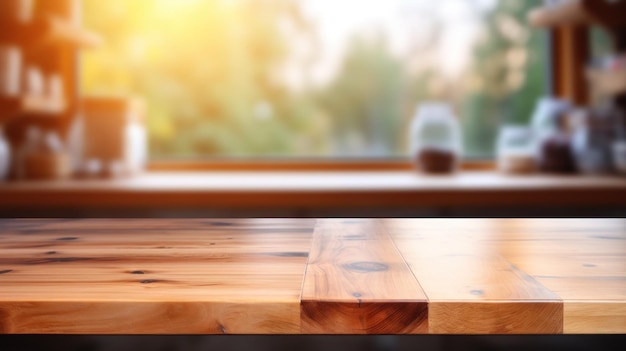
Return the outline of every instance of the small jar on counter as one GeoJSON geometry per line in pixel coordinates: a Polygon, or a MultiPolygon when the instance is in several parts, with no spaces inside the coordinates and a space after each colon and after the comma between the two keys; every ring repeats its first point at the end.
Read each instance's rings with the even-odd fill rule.
{"type": "Polygon", "coordinates": [[[572,134],[572,146],[577,168],[581,173],[588,174],[609,173],[613,170],[612,153],[612,146],[615,139],[615,115],[612,110],[598,109],[580,109],[576,111],[577,122],[572,134]]]}
{"type": "Polygon", "coordinates": [[[43,133],[36,127],[31,127],[28,131],[26,139],[20,150],[19,157],[18,176],[20,179],[37,180],[50,180],[68,178],[71,174],[71,167],[69,157],[59,137],[55,132],[51,131],[43,133]]]}
{"type": "Polygon", "coordinates": [[[535,141],[533,133],[531,128],[523,125],[508,125],[502,127],[499,132],[497,142],[497,162],[499,171],[506,174],[527,174],[534,173],[537,169],[535,141]]]}
{"type": "Polygon", "coordinates": [[[576,173],[577,169],[572,143],[571,126],[573,112],[576,110],[570,105],[564,104],[563,108],[558,108],[543,116],[543,127],[539,128],[534,124],[538,121],[533,117],[533,124],[536,141],[536,154],[539,170],[544,173],[565,174],[571,174],[576,173]]]}
{"type": "Polygon", "coordinates": [[[432,102],[420,105],[412,122],[410,129],[410,151],[413,159],[418,170],[430,174],[447,174],[455,172],[458,168],[459,163],[462,155],[462,141],[460,124],[449,105],[444,103],[432,102]]]}

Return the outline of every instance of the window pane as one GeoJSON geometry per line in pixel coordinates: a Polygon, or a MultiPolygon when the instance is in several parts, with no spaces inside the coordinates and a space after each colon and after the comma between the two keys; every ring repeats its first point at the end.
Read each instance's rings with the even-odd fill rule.
{"type": "Polygon", "coordinates": [[[528,121],[538,97],[545,93],[547,58],[544,31],[530,28],[526,22],[526,12],[542,1],[495,0],[106,0],[84,0],[84,20],[87,27],[101,33],[107,40],[103,48],[83,53],[82,84],[84,93],[132,94],[143,97],[148,106],[149,151],[152,159],[220,157],[324,157],[393,158],[407,156],[407,129],[418,105],[427,100],[442,100],[451,103],[462,122],[466,157],[492,157],[497,127],[503,123],[528,121]]]}
{"type": "Polygon", "coordinates": [[[611,38],[606,30],[602,28],[596,27],[590,27],[590,45],[591,49],[592,59],[601,59],[613,54],[613,44],[611,38]]]}

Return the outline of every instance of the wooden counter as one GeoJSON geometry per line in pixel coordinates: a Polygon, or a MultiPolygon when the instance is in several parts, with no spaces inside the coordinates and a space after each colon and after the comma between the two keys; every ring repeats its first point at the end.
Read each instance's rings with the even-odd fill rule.
{"type": "Polygon", "coordinates": [[[211,172],[151,172],[131,178],[114,180],[89,180],[10,182],[0,185],[0,209],[20,209],[55,208],[84,209],[113,208],[119,210],[162,208],[170,209],[189,208],[252,208],[256,209],[289,208],[316,208],[329,209],[346,208],[369,209],[422,207],[479,206],[505,207],[510,206],[576,206],[580,207],[611,206],[626,207],[626,177],[608,176],[550,176],[546,175],[508,176],[486,171],[465,171],[453,176],[424,176],[411,171],[311,172],[233,172],[215,171],[211,172]]]}
{"type": "Polygon", "coordinates": [[[264,219],[0,219],[0,333],[11,334],[457,334],[532,334],[585,333],[606,334],[626,332],[626,219],[264,219]]]}

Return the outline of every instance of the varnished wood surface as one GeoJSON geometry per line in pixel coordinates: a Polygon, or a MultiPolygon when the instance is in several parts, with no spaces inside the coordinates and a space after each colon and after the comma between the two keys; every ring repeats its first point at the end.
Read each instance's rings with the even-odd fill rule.
{"type": "Polygon", "coordinates": [[[478,238],[485,237],[484,233],[491,233],[490,222],[467,220],[433,220],[427,219],[420,221],[406,221],[398,220],[388,224],[402,254],[429,297],[429,315],[431,332],[445,334],[449,333],[480,334],[505,333],[513,330],[520,333],[561,333],[563,326],[563,309],[560,298],[527,273],[521,270],[497,252],[485,246],[478,238]]]}
{"type": "Polygon", "coordinates": [[[626,205],[626,178],[613,176],[550,176],[546,175],[508,176],[489,171],[464,171],[452,176],[425,176],[413,170],[396,171],[346,171],[324,172],[299,171],[251,172],[150,172],[130,178],[101,180],[28,181],[0,183],[0,210],[50,208],[89,209],[110,208],[119,209],[238,208],[347,208],[368,208],[418,206],[426,207],[443,206],[570,206],[585,207],[626,205]]]}
{"type": "Polygon", "coordinates": [[[278,219],[22,219],[0,220],[0,333],[139,334],[489,334],[626,333],[626,219],[278,219]]]}
{"type": "Polygon", "coordinates": [[[250,219],[246,220],[185,220],[87,220],[75,221],[53,220],[13,220],[0,222],[0,310],[0,331],[6,333],[63,333],[126,334],[158,333],[162,334],[263,333],[299,333],[299,298],[314,222],[310,220],[250,219]]]}
{"type": "Polygon", "coordinates": [[[302,294],[302,333],[343,334],[371,334],[424,333],[428,332],[427,319],[427,298],[397,250],[381,221],[369,219],[326,219],[318,220],[313,238],[302,294]]]}

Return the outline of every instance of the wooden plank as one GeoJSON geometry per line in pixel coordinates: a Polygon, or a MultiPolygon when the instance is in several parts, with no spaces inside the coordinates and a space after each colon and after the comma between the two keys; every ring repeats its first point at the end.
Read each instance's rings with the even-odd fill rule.
{"type": "Polygon", "coordinates": [[[179,219],[119,220],[0,220],[0,333],[145,334],[229,333],[262,334],[300,333],[300,295],[314,221],[307,219],[255,219],[225,220],[179,219]]]}
{"type": "Polygon", "coordinates": [[[299,331],[298,301],[279,301],[264,303],[252,302],[176,301],[93,301],[34,301],[25,302],[3,302],[0,306],[0,334],[160,334],[255,334],[259,333],[276,334],[293,334],[299,331]]]}
{"type": "Polygon", "coordinates": [[[563,307],[561,303],[555,300],[542,302],[536,301],[486,301],[474,302],[449,300],[445,301],[438,300],[429,302],[429,324],[431,333],[436,334],[549,334],[562,333],[563,313],[563,307]]]}
{"type": "Polygon", "coordinates": [[[498,250],[517,266],[530,274],[543,285],[560,296],[564,301],[564,332],[569,333],[626,333],[626,322],[624,318],[626,306],[626,220],[622,218],[592,219],[585,218],[576,220],[566,219],[538,219],[521,221],[509,229],[510,236],[520,239],[498,243],[498,250]]]}
{"type": "Polygon", "coordinates": [[[0,220],[0,333],[177,334],[211,333],[396,334],[408,333],[469,334],[626,333],[626,219],[436,219],[251,219],[81,219],[77,220],[29,219],[0,220]]]}
{"type": "Polygon", "coordinates": [[[314,222],[308,219],[303,219],[297,222],[280,219],[243,219],[235,221],[215,219],[210,220],[194,219],[173,219],[161,224],[150,219],[118,219],[114,221],[98,219],[92,219],[86,223],[82,221],[62,220],[47,221],[43,220],[0,220],[0,225],[3,229],[0,237],[8,235],[0,244],[16,249],[36,246],[41,247],[50,246],[84,248],[90,247],[104,248],[108,246],[130,248],[134,247],[149,248],[165,248],[173,246],[191,248],[231,245],[237,246],[243,243],[254,243],[260,245],[273,243],[277,240],[291,241],[292,243],[309,242],[314,222]],[[271,235],[257,235],[260,233],[271,233],[271,235]],[[141,235],[148,230],[150,235],[141,235]]]}
{"type": "MultiPolygon", "coordinates": [[[[626,329],[621,313],[626,296],[626,220],[622,218],[578,219],[550,219],[462,219],[450,221],[437,219],[415,220],[396,220],[387,223],[398,242],[399,246],[411,250],[406,256],[410,264],[412,255],[422,259],[426,257],[443,257],[441,266],[445,271],[458,270],[456,274],[483,282],[498,281],[496,288],[513,284],[502,276],[507,269],[507,265],[515,271],[524,273],[513,280],[526,279],[535,287],[533,295],[546,289],[563,300],[563,331],[569,333],[623,333],[626,329]],[[501,262],[500,268],[488,270],[489,263],[484,263],[491,254],[501,262]],[[475,256],[471,259],[453,257],[469,253],[475,256]],[[419,247],[408,246],[419,242],[419,247]],[[480,275],[486,271],[492,271],[487,275],[480,275]]],[[[436,281],[436,274],[421,280],[421,275],[431,274],[430,269],[419,273],[419,268],[412,267],[429,297],[433,300],[432,289],[440,296],[448,294],[447,298],[461,297],[468,287],[461,281],[447,283],[455,292],[429,285],[429,281],[436,281]]],[[[510,294],[524,293],[524,289],[516,288],[510,294]]],[[[529,286],[525,284],[526,294],[530,293],[529,286]]],[[[483,296],[489,292],[480,289],[483,296]]],[[[430,316],[435,315],[431,307],[430,316]]]]}
{"type": "MultiPolygon", "coordinates": [[[[293,286],[301,283],[302,275],[274,274],[260,275],[246,274],[236,275],[190,276],[185,275],[175,278],[153,279],[146,277],[117,280],[85,276],[74,276],[70,279],[53,282],[38,282],[33,280],[8,282],[0,295],[0,304],[18,301],[95,301],[123,302],[127,301],[177,303],[186,302],[210,303],[214,302],[261,303],[283,303],[298,302],[300,291],[293,286]]],[[[69,318],[72,316],[54,316],[54,318],[69,318]]]]}
{"type": "Polygon", "coordinates": [[[623,300],[609,301],[611,300],[601,301],[588,300],[584,301],[567,301],[564,306],[564,332],[570,334],[622,334],[626,333],[626,304],[623,300]]]}
{"type": "Polygon", "coordinates": [[[420,283],[429,299],[429,331],[434,334],[544,334],[561,333],[563,329],[563,308],[560,298],[529,275],[490,249],[486,244],[498,234],[493,232],[493,220],[461,220],[439,219],[419,220],[386,220],[385,224],[403,256],[420,283]]]}
{"type": "Polygon", "coordinates": [[[378,220],[368,220],[331,219],[318,221],[314,235],[302,292],[301,304],[302,334],[380,334],[427,333],[427,306],[426,297],[392,242],[378,220]]]}

